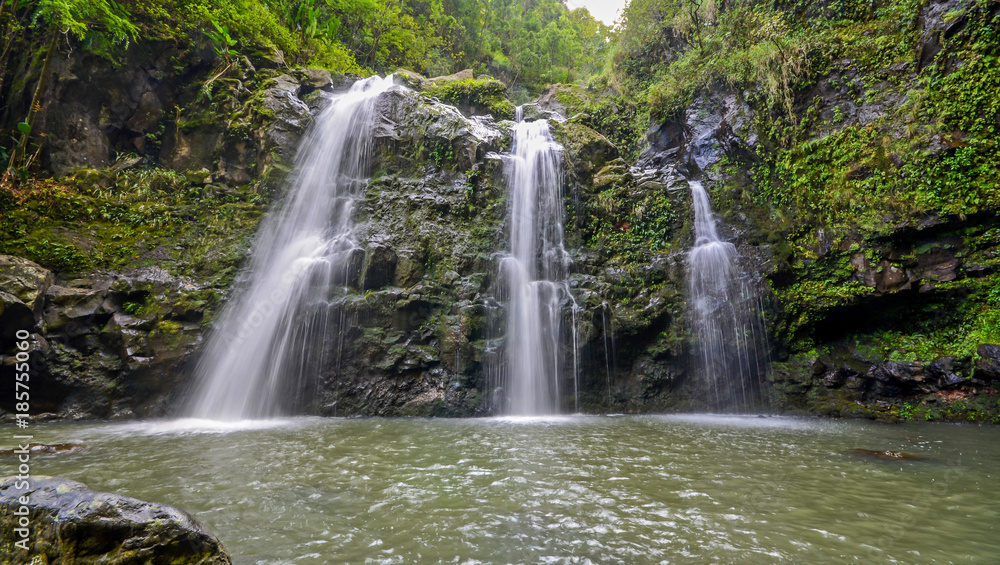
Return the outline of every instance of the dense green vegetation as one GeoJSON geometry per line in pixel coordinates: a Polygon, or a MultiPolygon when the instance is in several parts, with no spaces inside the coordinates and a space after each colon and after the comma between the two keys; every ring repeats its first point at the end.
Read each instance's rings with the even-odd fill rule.
{"type": "MultiPolygon", "coordinates": [[[[862,307],[874,291],[857,280],[851,258],[862,252],[878,270],[912,263],[921,250],[895,257],[884,240],[906,226],[914,227],[926,218],[954,221],[1000,209],[1000,137],[1000,28],[995,1],[980,0],[958,3],[942,19],[949,32],[940,34],[940,51],[932,58],[923,53],[929,36],[919,15],[927,2],[785,1],[632,0],[622,20],[605,73],[593,83],[613,89],[656,123],[683,120],[684,112],[697,97],[718,89],[741,93],[754,114],[754,129],[763,137],[749,162],[724,161],[716,166],[728,181],[715,185],[713,196],[722,215],[751,217],[751,240],[775,246],[793,274],[771,282],[786,317],[777,328],[803,352],[813,346],[816,324],[826,324],[826,315],[862,307]],[[833,252],[818,253],[817,233],[827,233],[833,252]]],[[[935,285],[935,292],[917,297],[885,312],[883,321],[856,327],[853,338],[877,358],[930,360],[942,355],[972,356],[977,343],[1000,341],[1000,310],[992,293],[997,281],[968,278],[935,285]]],[[[991,245],[988,235],[957,230],[959,256],[991,270],[996,258],[975,255],[991,245]]],[[[638,122],[632,135],[642,135],[638,122]]]]}
{"type": "Polygon", "coordinates": [[[720,83],[747,93],[772,150],[764,153],[753,200],[772,209],[776,219],[785,218],[800,224],[847,224],[873,230],[885,225],[884,212],[895,212],[897,216],[934,210],[946,214],[969,213],[999,205],[995,182],[1000,154],[997,137],[1000,103],[1000,36],[989,0],[980,0],[962,4],[945,18],[964,23],[929,67],[912,70],[920,64],[918,49],[922,34],[918,20],[923,3],[918,0],[903,2],[714,2],[698,0],[634,0],[629,6],[604,81],[637,99],[645,99],[654,120],[669,120],[689,105],[695,94],[720,83]],[[806,98],[811,88],[837,71],[834,65],[845,60],[853,75],[839,82],[834,78],[828,82],[838,95],[857,106],[879,104],[883,115],[869,123],[849,123],[842,110],[825,119],[817,113],[824,100],[806,98]],[[897,92],[907,96],[904,104],[885,101],[885,95],[897,92]],[[935,150],[942,142],[950,151],[935,150]]]}
{"type": "Polygon", "coordinates": [[[472,107],[482,114],[488,113],[499,119],[514,119],[515,106],[506,98],[506,86],[497,79],[488,78],[479,80],[471,79],[463,79],[444,82],[427,86],[423,91],[428,96],[436,97],[445,102],[460,107],[472,107]]]}
{"type": "Polygon", "coordinates": [[[22,256],[46,266],[67,277],[83,275],[89,272],[152,266],[162,267],[174,274],[226,284],[243,256],[246,244],[264,209],[265,198],[258,193],[227,190],[189,181],[176,172],[160,169],[109,171],[83,169],[74,176],[56,181],[48,180],[31,183],[18,192],[19,204],[0,213],[0,253],[22,256]]]}
{"type": "MultiPolygon", "coordinates": [[[[254,65],[311,66],[353,75],[385,74],[401,67],[431,76],[444,75],[468,68],[500,79],[504,92],[489,89],[485,106],[508,118],[511,112],[506,96],[521,102],[550,82],[570,82],[584,79],[601,69],[610,30],[584,9],[570,10],[558,0],[473,0],[120,0],[0,0],[0,31],[4,36],[0,60],[0,101],[7,101],[14,90],[35,86],[28,116],[13,116],[20,124],[0,141],[0,160],[9,165],[6,175],[9,181],[31,169],[39,140],[32,138],[36,111],[42,105],[49,62],[59,52],[81,48],[101,55],[117,64],[130,43],[138,41],[170,41],[179,47],[211,45],[221,62],[217,71],[205,84],[207,97],[214,80],[237,77],[254,65]],[[17,56],[35,51],[31,76],[16,77],[11,70],[17,56]]],[[[468,99],[471,93],[447,93],[458,99],[468,99]]]]}
{"type": "Polygon", "coordinates": [[[256,54],[275,58],[283,63],[319,66],[340,72],[383,73],[402,67],[430,75],[443,75],[467,68],[536,90],[547,82],[575,81],[598,70],[607,44],[608,28],[583,9],[570,10],[558,0],[473,0],[121,0],[3,0],[0,25],[6,35],[5,58],[35,34],[51,31],[72,36],[86,48],[102,51],[113,57],[112,45],[134,40],[163,39],[181,41],[210,38],[221,54],[256,54]]]}

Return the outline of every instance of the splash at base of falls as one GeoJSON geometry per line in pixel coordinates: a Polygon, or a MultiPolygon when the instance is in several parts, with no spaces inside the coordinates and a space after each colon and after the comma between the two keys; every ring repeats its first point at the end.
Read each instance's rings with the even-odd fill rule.
{"type": "Polygon", "coordinates": [[[696,338],[695,374],[706,381],[710,400],[715,409],[743,412],[759,412],[767,407],[760,383],[767,370],[766,337],[761,320],[761,306],[759,296],[750,280],[740,268],[739,256],[734,245],[720,239],[707,192],[699,181],[689,181],[694,212],[696,241],[688,256],[690,314],[696,338]]]}

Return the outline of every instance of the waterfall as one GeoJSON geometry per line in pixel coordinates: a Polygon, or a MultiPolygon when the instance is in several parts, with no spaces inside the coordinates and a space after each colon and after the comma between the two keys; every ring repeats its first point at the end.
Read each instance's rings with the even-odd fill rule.
{"type": "Polygon", "coordinates": [[[609,408],[613,405],[612,391],[611,386],[611,376],[612,370],[615,364],[614,359],[614,354],[615,350],[613,328],[613,317],[610,332],[609,329],[608,319],[611,312],[610,307],[607,302],[603,302],[601,306],[602,330],[604,348],[607,401],[609,408]]]}
{"type": "MultiPolygon", "coordinates": [[[[512,152],[507,161],[507,182],[509,194],[509,251],[500,261],[501,301],[506,303],[505,339],[500,371],[507,395],[507,412],[514,415],[541,415],[558,413],[561,395],[560,382],[566,369],[576,372],[577,356],[575,338],[568,345],[563,313],[568,308],[572,313],[568,320],[572,326],[576,310],[567,279],[570,258],[563,245],[562,148],[552,137],[547,120],[523,121],[518,107],[518,121],[514,127],[512,152]],[[569,365],[565,360],[567,347],[572,349],[569,365]]],[[[574,379],[574,397],[578,385],[574,379]]]]}
{"type": "Polygon", "coordinates": [[[324,362],[322,354],[328,333],[339,331],[328,306],[333,293],[345,285],[361,250],[352,233],[354,204],[366,185],[373,145],[374,109],[376,97],[393,86],[392,76],[359,81],[346,93],[335,97],[300,143],[296,161],[296,174],[282,203],[262,221],[239,292],[222,310],[196,371],[194,392],[188,406],[188,416],[217,419],[265,418],[293,411],[308,400],[324,362]]]}
{"type": "Polygon", "coordinates": [[[739,256],[734,245],[719,238],[708,194],[700,182],[689,180],[694,214],[695,243],[688,256],[690,309],[696,340],[696,375],[706,381],[714,408],[750,412],[764,408],[759,382],[767,365],[763,346],[764,335],[761,322],[758,296],[739,266],[739,256]]]}

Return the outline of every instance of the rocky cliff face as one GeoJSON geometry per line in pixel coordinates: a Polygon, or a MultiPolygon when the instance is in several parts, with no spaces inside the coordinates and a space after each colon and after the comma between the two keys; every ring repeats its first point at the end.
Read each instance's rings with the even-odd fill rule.
{"type": "Polygon", "coordinates": [[[975,139],[996,127],[996,118],[964,97],[983,88],[971,64],[992,41],[987,22],[996,20],[998,4],[949,1],[924,3],[911,34],[917,49],[912,59],[894,62],[863,50],[832,61],[794,90],[792,118],[781,121],[759,93],[740,91],[722,82],[696,95],[684,111],[648,131],[649,147],[639,161],[705,180],[728,232],[750,269],[767,277],[762,285],[774,364],[772,404],[778,409],[837,416],[998,421],[993,345],[1000,336],[996,298],[998,257],[996,179],[976,165],[981,154],[989,154],[992,141],[975,139]]]}
{"type": "MultiPolygon", "coordinates": [[[[850,217],[832,224],[791,219],[775,220],[773,208],[763,206],[753,193],[761,188],[752,175],[770,149],[762,145],[754,125],[760,119],[740,93],[723,89],[699,95],[680,120],[656,125],[648,132],[649,147],[638,162],[704,180],[711,187],[729,240],[737,242],[746,267],[765,276],[758,287],[765,299],[769,335],[772,343],[771,404],[776,410],[851,417],[995,420],[997,412],[995,345],[981,341],[995,338],[993,312],[996,266],[1000,246],[995,213],[945,214],[933,211],[887,212],[876,227],[850,225],[850,217]],[[966,353],[951,353],[964,346],[966,353]]],[[[844,122],[818,134],[819,139],[884,116],[885,109],[851,102],[834,86],[851,74],[849,61],[801,96],[817,114],[831,116],[842,106],[853,106],[844,122]]],[[[903,96],[888,92],[881,104],[899,103],[903,96]]],[[[684,386],[670,395],[683,397],[684,386]]],[[[948,146],[938,145],[935,151],[948,152],[948,146]]]]}
{"type": "MultiPolygon", "coordinates": [[[[81,50],[54,65],[39,120],[48,140],[40,154],[57,178],[37,181],[2,199],[0,253],[6,252],[0,264],[3,372],[14,371],[13,334],[18,328],[32,331],[32,408],[36,416],[74,419],[145,417],[169,414],[178,404],[212,315],[230,291],[261,216],[280,188],[294,158],[297,144],[324,92],[344,86],[344,79],[313,68],[284,73],[264,68],[268,61],[230,63],[234,74],[219,74],[222,63],[209,48],[183,51],[155,43],[134,44],[119,67],[81,50]]],[[[22,101],[26,93],[16,90],[9,95],[12,108],[22,101]]]]}
{"type": "MultiPolygon", "coordinates": [[[[145,416],[163,413],[170,397],[182,384],[187,362],[200,339],[200,321],[204,318],[205,301],[191,281],[174,277],[162,268],[150,267],[127,273],[104,273],[88,278],[54,281],[53,273],[28,260],[0,255],[0,285],[20,291],[15,295],[7,294],[2,301],[6,344],[14,343],[14,331],[25,329],[33,332],[31,358],[32,407],[36,416],[47,413],[62,418],[106,418],[145,416]],[[144,312],[149,304],[155,304],[155,311],[144,312]]],[[[12,355],[4,357],[4,369],[12,372],[15,359],[12,355]]]]}
{"type": "MultiPolygon", "coordinates": [[[[702,180],[711,192],[724,238],[737,243],[750,284],[762,295],[774,366],[769,377],[772,409],[824,414],[990,420],[994,416],[998,355],[987,331],[962,330],[962,318],[992,316],[999,238],[993,208],[966,215],[947,207],[856,204],[859,218],[822,216],[809,201],[774,199],[779,190],[761,171],[781,171],[767,110],[750,94],[722,84],[696,95],[686,110],[651,128],[639,159],[609,141],[623,136],[590,113],[603,94],[559,86],[523,110],[528,118],[548,117],[565,153],[566,242],[573,259],[571,286],[580,310],[574,322],[580,347],[580,404],[586,411],[644,411],[711,408],[704,383],[692,372],[685,292],[686,252],[693,242],[688,179],[702,180]],[[938,347],[953,334],[962,348],[938,347]]],[[[314,69],[275,69],[265,61],[245,61],[213,80],[222,63],[206,52],[172,53],[155,45],[134,46],[123,72],[108,73],[99,61],[77,55],[55,70],[50,101],[66,100],[76,90],[89,92],[66,107],[49,106],[43,118],[53,140],[44,154],[57,180],[43,181],[5,206],[0,311],[7,344],[11,327],[33,332],[35,370],[45,392],[37,406],[61,419],[167,415],[182,399],[194,360],[219,305],[239,284],[238,271],[266,205],[281,197],[281,180],[293,165],[296,141],[330,93],[351,81],[314,69]]],[[[496,84],[464,75],[431,81],[403,72],[398,81],[409,86],[381,97],[371,180],[357,214],[357,236],[363,244],[349,275],[349,294],[333,306],[344,331],[329,343],[311,412],[329,415],[480,415],[497,406],[486,370],[494,336],[497,254],[506,245],[503,153],[510,148],[509,102],[497,98],[496,84]]],[[[875,82],[852,61],[843,59],[795,94],[796,110],[816,123],[801,126],[810,148],[859,132],[899,130],[907,90],[918,83],[919,64],[899,69],[893,82],[875,82]]],[[[961,32],[933,3],[926,9],[921,61],[949,57],[940,37],[961,32]]],[[[905,167],[907,155],[889,151],[844,165],[844,182],[857,182],[905,167]]],[[[947,154],[961,146],[934,139],[919,154],[947,154]]]]}

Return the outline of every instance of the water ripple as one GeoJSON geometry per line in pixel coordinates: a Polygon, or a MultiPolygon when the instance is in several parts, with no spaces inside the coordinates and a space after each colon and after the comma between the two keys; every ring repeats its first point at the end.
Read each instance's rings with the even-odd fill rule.
{"type": "Polygon", "coordinates": [[[37,457],[37,472],[80,480],[94,488],[176,505],[194,514],[217,533],[241,565],[322,565],[333,562],[370,563],[830,563],[857,562],[948,563],[966,555],[986,563],[1000,553],[1000,513],[991,502],[1000,499],[995,467],[1000,460],[1000,429],[963,426],[895,426],[800,419],[700,415],[657,417],[456,420],[302,419],[215,427],[187,421],[39,426],[36,439],[47,443],[82,442],[88,449],[70,454],[37,457]],[[922,461],[883,461],[844,454],[853,448],[901,450],[925,457],[922,461]]]}

